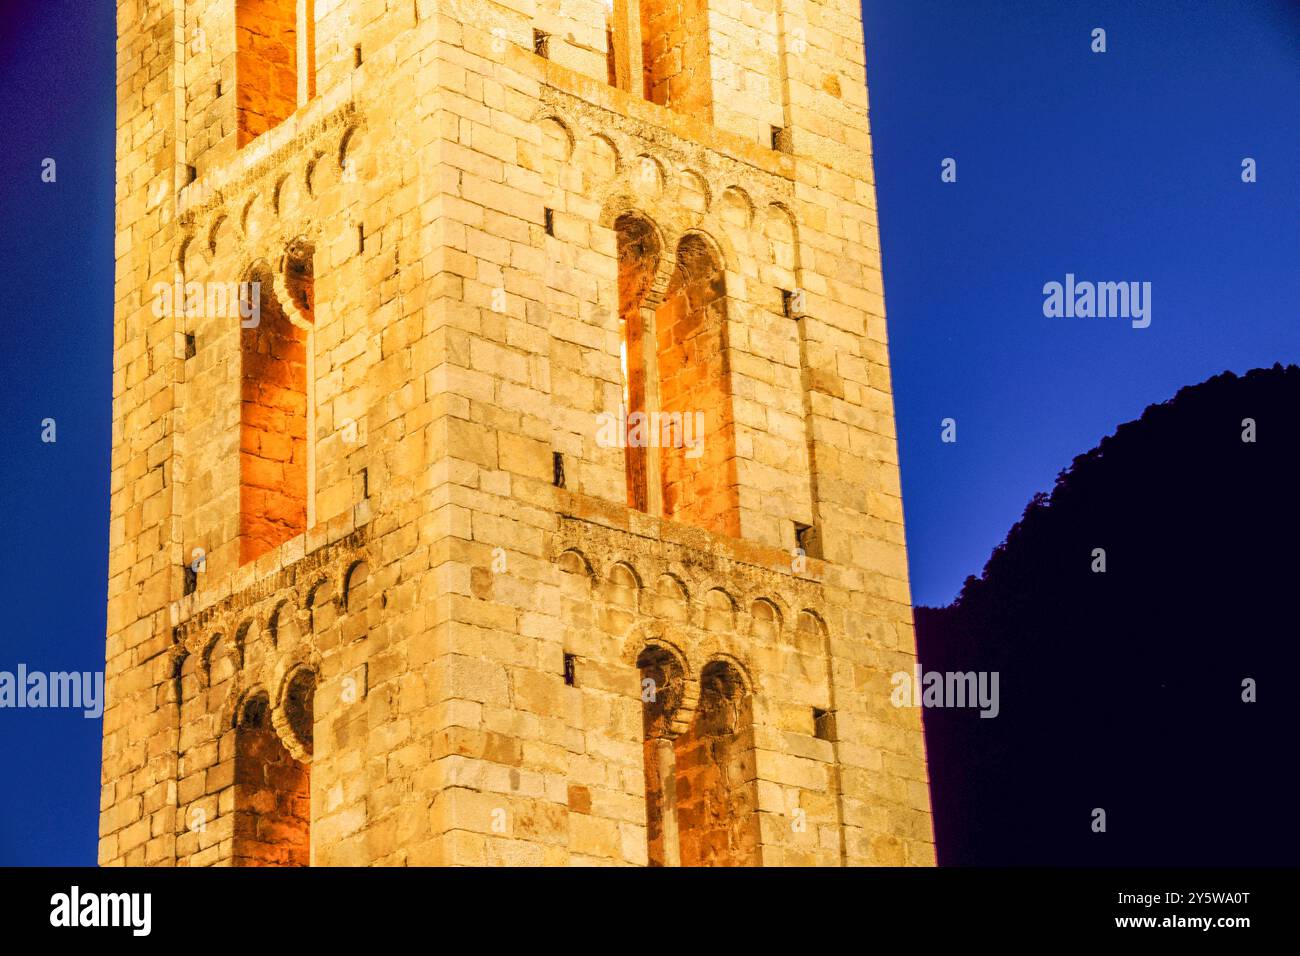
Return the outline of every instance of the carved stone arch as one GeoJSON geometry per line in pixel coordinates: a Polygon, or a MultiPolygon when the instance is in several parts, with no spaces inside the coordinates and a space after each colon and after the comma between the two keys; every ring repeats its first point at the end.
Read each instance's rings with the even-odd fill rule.
{"type": "Polygon", "coordinates": [[[680,864],[686,866],[718,865],[749,866],[761,864],[757,759],[754,725],[755,684],[747,668],[737,657],[714,652],[700,669],[700,695],[695,718],[688,731],[674,742],[678,798],[676,810],[684,824],[680,834],[680,864]]]}
{"type": "Polygon", "coordinates": [[[267,619],[267,633],[273,648],[295,645],[302,637],[298,619],[296,603],[289,599],[281,599],[272,609],[267,619]]]}
{"type": "Polygon", "coordinates": [[[606,196],[602,202],[597,220],[598,224],[608,229],[616,229],[618,221],[626,216],[645,221],[653,235],[653,244],[661,251],[669,248],[669,237],[661,219],[657,214],[652,204],[646,204],[643,198],[632,195],[624,189],[616,189],[606,196]]]}
{"type": "Polygon", "coordinates": [[[201,687],[205,689],[212,687],[212,670],[213,658],[223,637],[222,632],[218,631],[203,641],[198,656],[199,665],[198,672],[201,687]]]}
{"type": "Polygon", "coordinates": [[[315,670],[306,668],[286,674],[288,684],[271,693],[276,684],[253,684],[222,711],[221,733],[232,732],[234,757],[234,865],[310,865],[310,751],[312,744],[315,670]]]}
{"type": "Polygon", "coordinates": [[[229,220],[229,216],[223,212],[219,212],[213,216],[212,224],[207,230],[206,244],[209,251],[215,256],[220,253],[220,247],[230,240],[233,227],[229,220]]]}
{"type": "Polygon", "coordinates": [[[712,192],[704,175],[693,168],[681,168],[677,175],[676,199],[679,205],[702,215],[707,214],[712,203],[712,192]]]}
{"type": "Polygon", "coordinates": [[[668,442],[661,439],[657,456],[660,511],[664,518],[734,537],[740,534],[739,471],[732,386],[727,258],[714,236],[701,228],[684,230],[673,250],[671,272],[662,304],[656,308],[653,324],[656,350],[657,410],[677,420],[678,435],[668,442]],[[709,435],[708,442],[687,443],[686,434],[709,435]]]}
{"type": "Polygon", "coordinates": [[[772,202],[765,208],[762,226],[764,241],[763,260],[776,274],[773,278],[775,283],[781,283],[788,287],[794,287],[800,267],[797,221],[787,206],[779,202],[772,202]]]}
{"type": "Polygon", "coordinates": [[[294,758],[305,764],[310,764],[314,745],[314,699],[319,673],[318,664],[296,659],[285,668],[275,685],[277,689],[272,710],[272,724],[283,745],[294,758]]]}
{"type": "MultiPolygon", "coordinates": [[[[673,687],[669,708],[660,701],[658,710],[663,721],[662,731],[665,736],[674,737],[688,728],[694,716],[699,697],[698,674],[692,668],[686,635],[676,629],[649,622],[633,628],[624,644],[622,657],[626,663],[644,672],[649,661],[671,659],[673,687]]],[[[644,699],[644,673],[642,679],[642,704],[649,703],[644,699]]]]}
{"type": "Polygon", "coordinates": [[[317,200],[331,187],[338,184],[341,178],[341,169],[337,162],[332,162],[325,152],[316,151],[304,166],[304,180],[306,184],[308,195],[317,200]]]}
{"type": "MultiPolygon", "coordinates": [[[[606,202],[602,209],[602,223],[613,229],[617,260],[617,315],[620,349],[621,402],[628,414],[629,440],[635,423],[656,405],[653,338],[651,334],[655,310],[665,294],[671,274],[671,256],[665,254],[667,237],[660,220],[625,194],[619,193],[606,202]]],[[[655,461],[644,442],[630,440],[623,444],[627,506],[643,512],[652,512],[655,487],[653,476],[655,461]]]]}
{"type": "Polygon", "coordinates": [[[273,271],[271,263],[264,255],[256,254],[246,255],[241,258],[237,273],[240,282],[247,282],[264,273],[269,273],[273,271]]]}
{"type": "Polygon", "coordinates": [[[752,601],[749,608],[750,634],[755,637],[777,638],[782,630],[782,616],[780,608],[773,598],[766,596],[759,596],[752,601]]]}
{"type": "Polygon", "coordinates": [[[254,619],[250,617],[241,621],[234,629],[234,645],[241,663],[241,667],[247,664],[249,657],[248,653],[249,637],[250,632],[256,639],[255,624],[254,619]]]}
{"type": "Polygon", "coordinates": [[[690,585],[686,583],[686,574],[675,563],[659,572],[658,578],[655,582],[656,589],[664,584],[670,584],[676,588],[681,600],[690,603],[690,585]]]}
{"type": "Polygon", "coordinates": [[[667,171],[664,162],[649,152],[640,152],[628,165],[624,173],[625,187],[636,196],[657,199],[663,195],[667,181],[667,171]]]}
{"type": "Polygon", "coordinates": [[[287,212],[297,205],[301,199],[302,186],[292,172],[286,172],[276,180],[272,193],[273,201],[273,208],[277,216],[282,219],[286,217],[287,212]]]}
{"type": "Polygon", "coordinates": [[[690,591],[682,577],[670,570],[665,570],[657,576],[650,602],[650,611],[658,616],[681,623],[688,623],[691,616],[690,591]]]}
{"type": "MultiPolygon", "coordinates": [[[[237,273],[241,289],[247,284],[250,297],[252,292],[251,283],[258,282],[258,293],[259,317],[270,296],[275,296],[276,275],[277,271],[264,255],[244,257],[237,273]]],[[[274,304],[279,307],[279,300],[276,296],[274,304]]]]}
{"type": "Polygon", "coordinates": [[[533,112],[529,119],[530,123],[537,125],[547,119],[551,119],[562,125],[573,135],[580,127],[570,111],[555,103],[541,103],[533,112]]]}
{"type": "Polygon", "coordinates": [[[791,631],[791,638],[800,652],[820,658],[824,656],[828,650],[827,643],[829,632],[824,620],[817,612],[804,607],[795,614],[791,631]]]}
{"type": "Polygon", "coordinates": [[[267,204],[259,193],[254,193],[246,202],[240,213],[239,227],[241,235],[247,240],[253,240],[265,233],[269,224],[270,218],[267,211],[267,204]]]}
{"type": "Polygon", "coordinates": [[[580,165],[591,172],[596,184],[603,184],[616,179],[619,175],[621,164],[621,152],[612,138],[601,133],[594,133],[579,150],[586,153],[580,165]]]}
{"type": "Polygon", "coordinates": [[[239,658],[233,635],[228,629],[222,627],[222,632],[204,648],[204,707],[210,713],[216,713],[226,706],[238,687],[242,677],[242,663],[239,658]]]}
{"type": "Polygon", "coordinates": [[[719,219],[727,226],[738,229],[749,229],[753,223],[755,205],[748,192],[739,186],[731,185],[724,189],[719,199],[718,210],[719,219]]]}
{"type": "Polygon", "coordinates": [[[764,213],[763,229],[768,238],[790,243],[798,244],[799,235],[798,221],[794,213],[786,202],[778,199],[767,203],[764,213]]]}
{"type": "Polygon", "coordinates": [[[342,592],[339,598],[342,611],[349,612],[361,609],[365,600],[369,595],[370,573],[368,562],[364,559],[360,559],[350,564],[343,577],[343,585],[342,592]]]}
{"type": "Polygon", "coordinates": [[[348,124],[340,135],[338,147],[335,153],[334,158],[340,171],[344,171],[347,167],[349,160],[353,158],[352,154],[359,151],[361,147],[365,147],[366,133],[365,124],[361,119],[348,124]]]}
{"type": "Polygon", "coordinates": [[[675,258],[672,252],[678,244],[680,238],[675,234],[670,232],[667,236],[671,244],[662,247],[652,279],[641,301],[640,309],[644,313],[648,311],[652,313],[661,305],[667,295],[676,266],[675,258]]]}
{"type": "Polygon", "coordinates": [[[582,602],[590,602],[592,594],[597,587],[597,575],[591,563],[583,552],[575,548],[570,548],[558,555],[555,562],[561,572],[561,590],[572,599],[582,602]]]}
{"type": "Polygon", "coordinates": [[[643,580],[633,564],[629,560],[621,558],[612,562],[604,577],[601,587],[602,596],[607,602],[637,609],[640,603],[640,596],[644,587],[643,580]]]}
{"type": "Polygon", "coordinates": [[[725,650],[709,650],[699,670],[701,679],[710,666],[716,664],[724,665],[731,670],[739,681],[743,692],[752,697],[756,694],[756,683],[749,664],[736,654],[725,650]]]}
{"type": "Polygon", "coordinates": [[[537,127],[543,138],[541,145],[544,157],[553,158],[561,162],[567,162],[572,159],[576,146],[573,121],[553,107],[548,106],[539,111],[534,117],[533,125],[537,127]],[[563,147],[554,157],[547,157],[548,151],[545,138],[550,132],[558,132],[563,140],[557,144],[563,147]]]}
{"type": "Polygon", "coordinates": [[[310,436],[310,390],[309,359],[311,322],[286,287],[282,273],[286,257],[281,257],[275,268],[264,257],[251,261],[243,274],[248,296],[256,295],[256,307],[239,329],[240,467],[239,548],[241,566],[307,530],[312,479],[307,464],[310,436]]]}
{"type": "Polygon", "coordinates": [[[338,604],[335,597],[337,590],[333,581],[327,577],[322,577],[314,582],[308,591],[302,609],[306,617],[310,633],[316,634],[326,629],[335,621],[338,604]]]}
{"type": "Polygon", "coordinates": [[[825,620],[818,611],[804,607],[797,613],[795,629],[798,633],[815,634],[820,637],[828,637],[829,629],[825,620]]]}
{"type": "Polygon", "coordinates": [[[724,231],[701,225],[685,229],[677,238],[676,248],[680,248],[684,242],[692,237],[698,238],[714,258],[716,267],[723,272],[735,272],[739,260],[736,248],[724,231]]]}
{"type": "Polygon", "coordinates": [[[544,188],[541,198],[545,205],[553,210],[563,210],[567,208],[565,197],[566,190],[582,192],[581,171],[573,161],[575,142],[572,122],[549,106],[535,114],[532,124],[536,137],[530,142],[521,141],[518,152],[519,162],[522,167],[538,175],[544,188]]]}
{"type": "Polygon", "coordinates": [[[721,584],[711,582],[706,586],[702,586],[701,603],[703,610],[703,625],[708,631],[730,633],[735,631],[738,617],[738,605],[735,597],[721,584]]]}
{"type": "Polygon", "coordinates": [[[319,606],[331,597],[333,591],[332,584],[327,576],[321,575],[313,580],[305,590],[300,607],[303,613],[310,614],[313,609],[319,606]]]}
{"type": "Polygon", "coordinates": [[[675,738],[689,727],[698,701],[698,689],[692,679],[687,675],[679,657],[664,643],[647,642],[638,654],[635,663],[640,675],[638,683],[643,712],[643,733],[648,738],[675,738]]]}
{"type": "Polygon", "coordinates": [[[725,607],[735,611],[739,608],[738,598],[727,588],[727,582],[725,578],[711,576],[701,581],[699,587],[702,601],[709,595],[717,593],[719,602],[716,606],[723,607],[725,601],[725,607]]]}
{"type": "Polygon", "coordinates": [[[678,628],[658,622],[646,621],[633,627],[624,641],[620,655],[621,660],[628,665],[634,665],[643,650],[649,646],[660,647],[673,656],[681,666],[683,673],[688,679],[693,676],[688,649],[691,643],[688,635],[678,628]]]}
{"type": "Polygon", "coordinates": [[[683,652],[684,635],[656,624],[646,624],[633,629],[626,647],[637,670],[642,726],[642,750],[645,785],[648,860],[651,866],[669,866],[680,864],[679,823],[690,824],[690,820],[680,820],[677,806],[682,791],[676,753],[680,741],[689,731],[695,721],[699,699],[699,684],[691,672],[688,655],[683,652]]]}
{"type": "Polygon", "coordinates": [[[695,674],[700,675],[710,660],[717,659],[733,660],[744,669],[746,674],[752,673],[749,652],[751,645],[748,635],[734,631],[701,632],[693,643],[691,665],[695,674]]]}
{"type": "Polygon", "coordinates": [[[701,217],[678,206],[674,200],[665,194],[663,182],[665,174],[663,167],[658,165],[658,160],[649,157],[656,165],[661,184],[658,194],[636,190],[635,177],[631,170],[636,169],[636,164],[630,162],[620,180],[602,203],[602,208],[608,205],[625,207],[619,215],[629,214],[638,215],[648,220],[656,227],[662,251],[670,254],[665,256],[671,264],[671,252],[679,243],[684,230],[697,224],[701,217]]]}
{"type": "MultiPolygon", "coordinates": [[[[197,230],[184,241],[184,248],[178,256],[179,277],[182,283],[197,281],[203,281],[211,276],[213,264],[213,255],[209,246],[210,230],[197,230]]],[[[175,304],[177,313],[182,315],[183,297],[181,302],[175,304]]]]}
{"type": "Polygon", "coordinates": [[[232,696],[232,705],[223,717],[221,725],[223,730],[238,728],[242,726],[256,728],[271,728],[271,699],[269,693],[263,684],[257,683],[245,689],[238,697],[232,696]]]}
{"type": "Polygon", "coordinates": [[[273,272],[274,291],[280,306],[291,323],[306,331],[314,331],[315,321],[314,266],[315,244],[309,237],[299,235],[287,243],[278,269],[273,272]]]}
{"type": "Polygon", "coordinates": [[[594,585],[596,575],[592,564],[584,552],[577,548],[567,548],[556,557],[555,562],[560,569],[567,573],[587,576],[594,585]]]}
{"type": "Polygon", "coordinates": [[[201,263],[207,264],[203,254],[202,243],[198,241],[195,232],[183,236],[179,243],[176,264],[177,274],[183,282],[187,275],[193,274],[195,267],[201,263]]]}

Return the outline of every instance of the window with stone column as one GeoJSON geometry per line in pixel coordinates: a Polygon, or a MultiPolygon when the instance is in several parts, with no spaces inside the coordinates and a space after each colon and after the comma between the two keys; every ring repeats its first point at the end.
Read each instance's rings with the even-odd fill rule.
{"type": "Polygon", "coordinates": [[[252,268],[246,289],[257,300],[240,332],[240,563],[247,563],[308,529],[311,509],[309,371],[313,309],[310,253],[296,258],[288,256],[286,288],[290,306],[299,321],[291,320],[275,291],[275,274],[264,263],[252,268]]]}
{"type": "Polygon", "coordinates": [[[235,0],[236,57],[236,122],[238,146],[244,146],[263,133],[277,126],[315,95],[315,0],[235,0]]]}
{"type": "MultiPolygon", "coordinates": [[[[236,866],[310,866],[310,772],[308,764],[291,753],[272,724],[271,705],[266,691],[254,691],[244,700],[236,715],[232,863],[236,866]]],[[[300,715],[298,723],[308,722],[308,736],[315,675],[309,675],[290,688],[290,704],[300,715]]]]}
{"type": "Polygon", "coordinates": [[[656,365],[659,418],[657,425],[660,493],[664,517],[725,535],[740,536],[740,519],[735,427],[730,375],[726,286],[720,259],[701,236],[689,233],[678,243],[675,268],[663,299],[655,311],[656,365]]]}

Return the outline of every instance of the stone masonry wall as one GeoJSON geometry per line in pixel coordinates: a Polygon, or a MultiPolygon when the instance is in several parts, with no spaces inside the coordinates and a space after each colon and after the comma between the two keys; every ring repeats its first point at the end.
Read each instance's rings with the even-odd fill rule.
{"type": "Polygon", "coordinates": [[[629,77],[641,69],[638,4],[595,2],[317,0],[310,38],[315,86],[299,76],[293,112],[240,146],[236,0],[120,0],[113,444],[100,861],[105,864],[648,864],[653,831],[670,863],[933,864],[934,856],[920,714],[889,705],[889,676],[914,660],[857,7],[834,2],[708,3],[713,121],[647,101],[629,77]],[[711,309],[729,394],[734,500],[725,533],[665,518],[661,473],[646,482],[644,509],[630,508],[625,449],[599,440],[599,418],[624,400],[618,222],[629,214],[649,225],[653,264],[639,305],[647,407],[659,408],[658,320],[682,244],[707,249],[720,270],[726,308],[711,309]],[[244,429],[243,316],[158,308],[158,285],[234,283],[266,275],[264,319],[289,322],[303,351],[305,528],[253,555],[241,549],[244,429]],[[642,668],[648,650],[674,663],[661,747],[674,813],[648,812],[642,668]],[[823,559],[795,554],[797,526],[816,529],[823,559]],[[606,20],[616,26],[616,85],[609,84],[606,20]],[[534,52],[534,30],[549,34],[548,59],[534,52]],[[665,827],[679,831],[674,853],[663,849],[665,827]]]}

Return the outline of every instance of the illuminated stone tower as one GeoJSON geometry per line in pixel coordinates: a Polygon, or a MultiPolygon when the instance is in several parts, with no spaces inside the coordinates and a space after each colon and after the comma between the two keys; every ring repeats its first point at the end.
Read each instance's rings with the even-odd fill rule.
{"type": "Polygon", "coordinates": [[[584,0],[119,0],[113,476],[100,862],[108,864],[648,864],[657,865],[932,864],[934,856],[920,713],[890,706],[891,675],[915,664],[857,3],[834,0],[584,0]]]}

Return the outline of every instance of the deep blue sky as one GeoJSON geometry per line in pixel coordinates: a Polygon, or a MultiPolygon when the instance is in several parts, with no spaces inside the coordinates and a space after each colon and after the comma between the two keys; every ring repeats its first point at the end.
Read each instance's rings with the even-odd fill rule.
{"type": "MultiPolygon", "coordinates": [[[[110,431],[111,423],[115,14],[111,0],[44,0],[0,3],[0,128],[6,132],[0,155],[0,292],[3,338],[0,350],[0,445],[4,453],[0,497],[5,503],[5,547],[0,548],[0,670],[13,672],[19,662],[38,670],[102,670],[104,658],[110,431]],[[41,163],[46,156],[57,161],[57,182],[41,183],[41,163]],[[57,442],[41,443],[41,420],[56,419],[57,442]]],[[[94,864],[96,857],[101,722],[72,711],[0,709],[0,864],[94,864]]]]}
{"type": "MultiPolygon", "coordinates": [[[[984,561],[1036,491],[1049,489],[1060,468],[1145,407],[1215,373],[1300,359],[1295,302],[1300,298],[1300,6],[1286,0],[1100,2],[867,0],[864,6],[886,285],[914,599],[945,604],[984,561]],[[1041,288],[1069,271],[1087,279],[1153,282],[1153,322],[1143,331],[1118,321],[1043,318],[1041,288]],[[958,420],[958,443],[939,443],[940,419],[958,420]],[[1259,183],[1241,184],[1240,160],[1258,160],[1259,183]],[[1108,53],[1089,52],[1090,30],[1108,30],[1108,53]],[[940,161],[957,158],[958,183],[939,182],[940,161]]],[[[114,5],[107,0],[0,1],[0,117],[7,141],[0,153],[0,292],[5,296],[1,432],[6,466],[0,473],[9,546],[0,550],[0,669],[102,669],[110,438],[114,101],[114,5]],[[57,184],[40,183],[41,159],[58,160],[57,184]],[[40,421],[57,419],[58,443],[41,444],[40,421]]],[[[0,710],[0,863],[91,863],[95,860],[100,724],[66,712],[0,710]]]]}
{"type": "Polygon", "coordinates": [[[937,605],[951,602],[967,574],[977,573],[1035,492],[1050,490],[1058,471],[1147,406],[1227,368],[1237,372],[1300,358],[1300,4],[1292,0],[1004,0],[865,0],[863,6],[886,298],[914,603],[937,605]],[[1152,281],[1152,325],[1140,331],[1119,320],[1044,318],[1042,286],[1069,273],[1096,281],[1152,281]],[[1257,159],[1259,181],[1247,186],[1240,179],[1242,157],[1257,159]],[[940,443],[940,421],[957,419],[957,443],[940,443]],[[1107,53],[1090,52],[1092,28],[1107,29],[1107,53]],[[957,183],[939,181],[944,157],[957,159],[957,183]]]}

